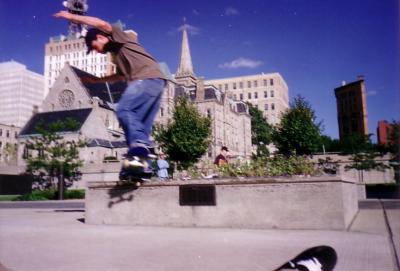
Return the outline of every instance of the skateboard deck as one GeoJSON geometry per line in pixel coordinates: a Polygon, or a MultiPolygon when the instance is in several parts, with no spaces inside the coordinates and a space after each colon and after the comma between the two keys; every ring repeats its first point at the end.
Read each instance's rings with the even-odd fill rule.
{"type": "Polygon", "coordinates": [[[294,258],[273,271],[287,271],[291,270],[304,271],[333,271],[337,261],[337,256],[336,252],[332,247],[326,246],[316,246],[318,247],[313,247],[306,250],[302,252],[294,258]]]}

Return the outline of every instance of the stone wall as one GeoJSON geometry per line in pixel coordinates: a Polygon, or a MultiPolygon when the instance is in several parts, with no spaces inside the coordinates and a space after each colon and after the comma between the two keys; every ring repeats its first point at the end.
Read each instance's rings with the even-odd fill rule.
{"type": "Polygon", "coordinates": [[[150,182],[137,189],[130,185],[117,182],[89,182],[86,197],[86,223],[93,224],[112,224],[145,226],[216,227],[279,229],[322,229],[345,230],[351,223],[358,210],[358,202],[357,187],[355,183],[336,178],[320,178],[235,179],[201,180],[164,182],[150,182]],[[184,206],[180,204],[180,189],[189,185],[208,185],[215,188],[216,204],[211,206],[184,206]]]}

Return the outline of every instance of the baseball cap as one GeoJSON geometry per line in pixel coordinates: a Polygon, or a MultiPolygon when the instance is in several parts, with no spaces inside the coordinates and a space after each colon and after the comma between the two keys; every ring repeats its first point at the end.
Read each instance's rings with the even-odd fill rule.
{"type": "Polygon", "coordinates": [[[228,148],[225,146],[224,145],[221,149],[221,151],[225,151],[229,152],[228,148]]]}
{"type": "Polygon", "coordinates": [[[87,32],[85,38],[85,42],[88,49],[87,52],[87,54],[89,54],[93,48],[92,47],[92,41],[96,40],[97,39],[97,35],[99,34],[104,36],[107,37],[108,35],[102,31],[96,28],[90,28],[87,32]]]}

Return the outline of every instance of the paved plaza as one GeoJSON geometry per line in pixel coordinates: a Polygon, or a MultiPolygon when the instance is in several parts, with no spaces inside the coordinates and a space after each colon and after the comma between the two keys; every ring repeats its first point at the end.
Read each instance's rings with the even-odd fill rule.
{"type": "Polygon", "coordinates": [[[195,271],[200,270],[260,270],[267,271],[273,269],[308,247],[325,244],[334,247],[337,251],[339,260],[335,270],[350,271],[398,271],[398,261],[395,257],[399,255],[400,247],[400,201],[389,201],[368,200],[360,202],[360,211],[348,231],[284,230],[233,229],[225,228],[177,228],[89,225],[84,223],[85,214],[82,201],[61,205],[33,205],[31,209],[29,204],[19,205],[0,203],[0,270],[11,270],[15,271],[34,270],[168,270],[174,271],[187,270],[195,271]]]}

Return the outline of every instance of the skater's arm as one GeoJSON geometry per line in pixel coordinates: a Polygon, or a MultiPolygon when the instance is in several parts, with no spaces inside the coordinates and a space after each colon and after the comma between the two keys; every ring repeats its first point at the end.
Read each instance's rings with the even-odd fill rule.
{"type": "Polygon", "coordinates": [[[119,74],[113,74],[113,75],[102,77],[82,77],[81,79],[82,83],[105,83],[107,82],[112,83],[125,80],[125,77],[119,74]]]}
{"type": "Polygon", "coordinates": [[[111,34],[112,30],[112,26],[107,22],[101,19],[95,17],[78,15],[76,14],[72,14],[67,11],[61,11],[55,14],[54,13],[54,17],[59,18],[63,18],[78,24],[85,24],[96,28],[108,34],[111,34]]]}

